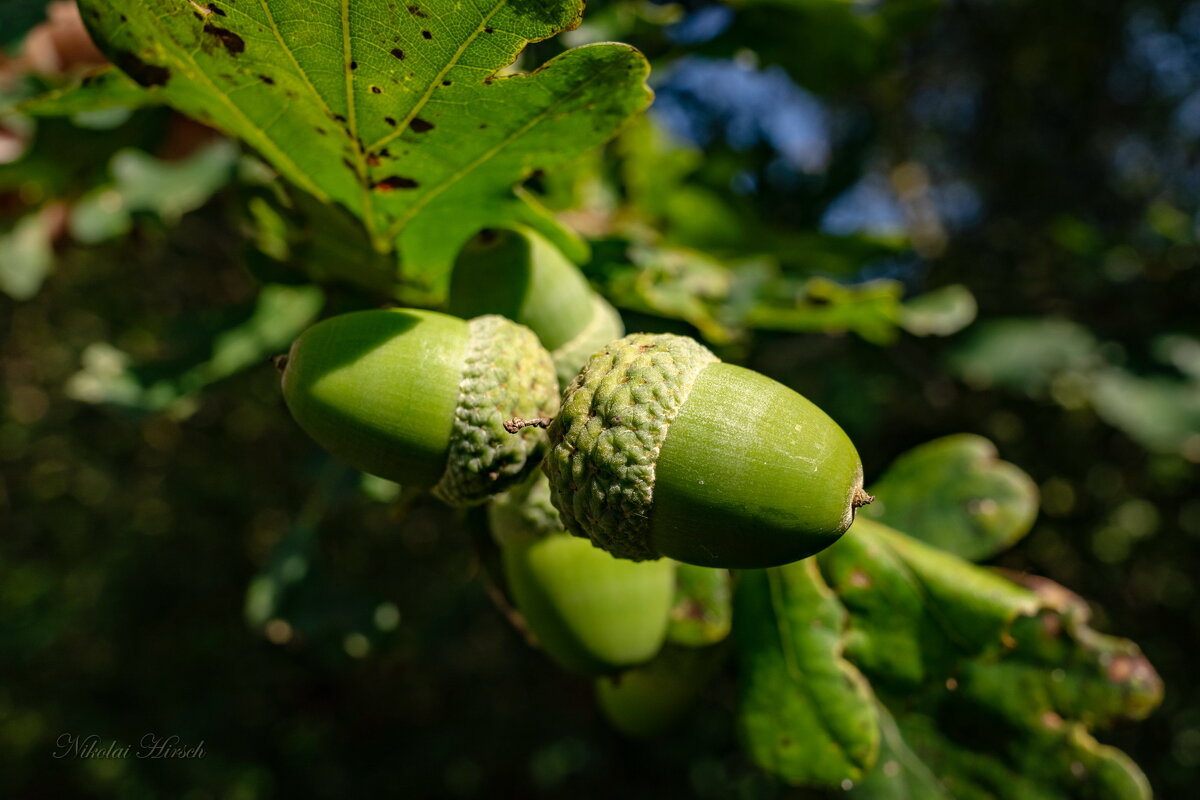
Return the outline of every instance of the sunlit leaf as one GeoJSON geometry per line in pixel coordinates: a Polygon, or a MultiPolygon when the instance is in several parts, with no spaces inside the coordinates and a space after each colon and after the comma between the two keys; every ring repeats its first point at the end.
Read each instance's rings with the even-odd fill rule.
{"type": "Polygon", "coordinates": [[[1089,398],[1098,413],[1108,422],[1124,431],[1148,449],[1163,452],[1181,452],[1200,453],[1200,381],[1193,379],[1186,382],[1163,377],[1141,377],[1116,368],[1103,370],[1094,375],[1088,386],[1089,398]]]}
{"type": "Polygon", "coordinates": [[[32,116],[60,116],[99,111],[116,108],[137,108],[161,103],[160,90],[155,87],[144,87],[113,66],[106,66],[97,71],[79,78],[67,85],[26,100],[15,107],[14,111],[32,116]]]}
{"type": "Polygon", "coordinates": [[[429,301],[441,298],[453,259],[461,244],[480,228],[524,222],[563,239],[559,225],[514,186],[537,171],[558,165],[603,142],[649,101],[644,57],[628,45],[600,44],[567,51],[531,74],[498,75],[528,44],[576,25],[584,7],[580,0],[478,0],[466,5],[445,0],[405,4],[368,0],[331,6],[284,0],[244,3],[151,2],[134,6],[109,0],[83,0],[83,17],[105,53],[140,85],[156,88],[168,104],[249,143],[289,181],[322,201],[339,203],[362,220],[377,250],[398,249],[409,297],[429,301]]]}
{"type": "Polygon", "coordinates": [[[999,460],[994,444],[981,437],[962,433],[928,442],[899,456],[870,491],[876,498],[875,502],[861,510],[860,514],[879,520],[920,540],[968,559],[977,561],[988,558],[1012,545],[1029,531],[1037,512],[1038,496],[1036,485],[1025,473],[1012,464],[999,460]]]}
{"type": "Polygon", "coordinates": [[[825,279],[813,278],[806,283],[804,293],[791,308],[776,302],[763,302],[746,313],[745,325],[753,328],[794,332],[814,331],[831,332],[850,331],[875,344],[887,344],[894,340],[901,313],[900,306],[901,286],[893,281],[876,281],[856,286],[844,286],[825,279]]]}
{"type": "Polygon", "coordinates": [[[847,656],[874,677],[896,684],[918,684],[932,676],[949,674],[951,665],[963,656],[978,656],[1000,647],[1001,637],[1017,617],[1034,613],[1039,605],[1031,594],[992,573],[978,569],[958,557],[923,544],[861,515],[837,544],[817,556],[824,575],[851,614],[847,635],[847,656]]]}
{"type": "Polygon", "coordinates": [[[956,350],[951,360],[952,367],[970,383],[980,387],[1001,386],[1031,393],[1041,391],[1058,374],[1067,370],[1083,370],[1098,364],[1097,341],[1086,329],[1072,322],[1051,318],[994,320],[975,328],[967,341],[956,350]]]}
{"type": "Polygon", "coordinates": [[[905,302],[901,308],[900,321],[903,328],[910,333],[919,336],[949,336],[970,325],[976,319],[977,305],[974,297],[966,287],[955,284],[925,293],[905,302]]]}
{"type": "Polygon", "coordinates": [[[163,161],[138,150],[123,150],[115,155],[109,165],[114,183],[91,190],[71,208],[70,227],[73,238],[84,243],[94,243],[126,233],[132,225],[132,214],[149,211],[169,223],[174,223],[185,213],[200,207],[220,188],[233,178],[238,149],[230,140],[217,140],[180,161],[163,161]]]}
{"type": "Polygon", "coordinates": [[[1152,451],[1181,453],[1189,458],[1200,452],[1200,383],[1184,368],[1185,380],[1162,376],[1145,376],[1133,373],[1121,365],[1120,349],[1100,342],[1086,328],[1064,320],[1044,319],[1011,319],[992,322],[979,328],[951,357],[949,366],[972,384],[981,388],[996,386],[1048,398],[1069,409],[1091,405],[1100,417],[1152,451]]]}
{"type": "Polygon", "coordinates": [[[324,302],[324,294],[319,288],[265,285],[245,320],[236,325],[211,331],[206,342],[205,355],[200,361],[175,365],[170,369],[142,369],[132,366],[127,355],[105,343],[97,343],[85,351],[83,369],[72,377],[66,388],[71,397],[85,402],[106,403],[149,411],[164,410],[215,382],[253,365],[264,363],[268,357],[285,351],[297,335],[315,319],[324,302]]]}
{"type": "Polygon", "coordinates": [[[842,634],[846,613],[821,577],[813,558],[779,568],[743,572],[736,595],[737,644],[741,666],[740,724],[749,754],[755,763],[792,785],[838,785],[845,780],[856,780],[874,765],[878,750],[878,727],[872,690],[862,675],[842,657],[842,634]]]}
{"type": "Polygon", "coordinates": [[[54,259],[52,245],[51,214],[34,212],[22,217],[9,232],[0,234],[0,289],[15,300],[27,300],[35,296],[53,267],[54,259]]]}
{"type": "Polygon", "coordinates": [[[846,656],[869,676],[895,719],[880,711],[882,743],[877,767],[853,791],[852,797],[885,800],[916,798],[1011,798],[1143,800],[1150,796],[1145,777],[1125,754],[1097,742],[1091,731],[1118,720],[1143,718],[1161,701],[1163,685],[1134,643],[1095,632],[1087,626],[1087,607],[1077,598],[1046,579],[1025,579],[1026,587],[861,517],[843,539],[818,557],[823,574],[849,612],[846,656]]]}

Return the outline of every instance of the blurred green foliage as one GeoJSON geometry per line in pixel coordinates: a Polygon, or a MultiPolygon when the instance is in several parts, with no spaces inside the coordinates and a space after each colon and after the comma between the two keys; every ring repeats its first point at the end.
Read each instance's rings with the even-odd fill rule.
{"type": "MultiPolygon", "coordinates": [[[[697,333],[722,353],[788,383],[829,411],[858,444],[870,480],[914,444],[964,431],[985,436],[1039,485],[1041,514],[1029,535],[989,564],[1044,575],[1089,599],[1095,616],[1053,583],[1010,591],[1039,613],[1013,628],[1007,657],[972,661],[946,682],[963,644],[915,648],[910,642],[939,629],[888,628],[888,608],[856,607],[855,547],[885,546],[928,566],[922,548],[886,534],[853,537],[803,572],[814,607],[850,609],[847,653],[865,674],[880,657],[905,661],[920,701],[902,707],[884,686],[870,714],[881,721],[879,768],[902,777],[910,796],[936,796],[931,774],[1032,797],[1044,786],[1067,786],[1077,763],[1127,776],[1123,761],[1088,732],[1149,708],[1140,660],[1092,628],[1134,638],[1165,680],[1164,704],[1149,720],[1098,734],[1134,758],[1160,797],[1188,796],[1200,761],[1200,698],[1187,645],[1200,636],[1195,566],[1200,555],[1200,292],[1195,144],[1200,135],[1200,4],[1145,0],[1109,4],[776,2],[655,4],[642,0],[597,0],[577,31],[529,47],[517,65],[532,69],[568,47],[605,39],[633,43],[651,60],[657,105],[604,150],[528,180],[521,191],[590,241],[589,278],[625,312],[627,327],[697,333]],[[1063,685],[1040,682],[1065,641],[1077,650],[1063,685]],[[864,625],[892,635],[896,647],[867,647],[864,625]],[[986,742],[971,738],[978,719],[988,720],[986,742]],[[1020,701],[994,686],[1025,685],[1020,701]]],[[[506,626],[479,580],[482,523],[331,463],[287,418],[268,359],[314,316],[388,303],[404,278],[343,211],[317,203],[223,140],[183,150],[178,118],[162,107],[59,117],[0,116],[21,151],[0,167],[0,653],[0,794],[17,797],[290,797],[401,793],[413,796],[820,797],[776,785],[753,769],[734,738],[736,696],[728,682],[714,682],[688,724],[653,745],[625,742],[602,722],[587,683],[558,673],[506,626]],[[205,759],[173,761],[53,759],[62,733],[135,743],[147,732],[205,742],[205,759]]],[[[13,103],[78,77],[7,77],[0,90],[13,103]]],[[[37,3],[0,11],[0,43],[14,52],[37,3]]],[[[846,669],[830,636],[808,651],[831,671],[846,669]]],[[[110,106],[122,86],[98,81],[93,91],[110,106]]],[[[890,798],[871,775],[853,794],[890,798]]],[[[967,649],[993,647],[997,629],[967,649]]]]}

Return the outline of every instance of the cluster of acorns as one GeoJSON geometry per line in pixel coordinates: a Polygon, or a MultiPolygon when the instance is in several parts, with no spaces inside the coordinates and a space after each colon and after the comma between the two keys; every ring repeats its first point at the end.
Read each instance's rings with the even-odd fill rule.
{"type": "MultiPolygon", "coordinates": [[[[283,362],[283,395],[297,423],[328,451],[365,472],[425,490],[451,505],[466,506],[493,500],[489,514],[513,602],[550,658],[571,671],[603,675],[646,663],[662,650],[672,620],[704,604],[676,586],[704,584],[680,579],[678,561],[729,578],[726,569],[776,566],[806,557],[837,541],[864,502],[861,462],[849,438],[826,414],[793,390],[750,370],[728,364],[688,337],[665,334],[623,334],[620,316],[551,245],[527,230],[479,238],[459,259],[452,282],[449,314],[410,309],[370,310],[332,317],[303,332],[283,362]]],[[[611,707],[616,683],[600,690],[603,705],[611,707]]],[[[687,657],[672,653],[670,670],[686,669],[687,657]]]]}

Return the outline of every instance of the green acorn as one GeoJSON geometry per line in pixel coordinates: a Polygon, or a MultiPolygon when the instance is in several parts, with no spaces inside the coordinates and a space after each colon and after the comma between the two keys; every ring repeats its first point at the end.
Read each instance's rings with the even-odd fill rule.
{"type": "Polygon", "coordinates": [[[591,358],[564,393],[561,410],[549,428],[551,449],[542,466],[550,479],[552,498],[569,532],[586,537],[618,557],[641,561],[665,556],[695,565],[732,568],[759,568],[789,563],[811,555],[832,544],[852,523],[855,509],[872,499],[862,490],[862,467],[857,452],[845,433],[822,411],[795,391],[751,370],[727,364],[690,338],[666,334],[633,334],[611,343],[591,358]]]}
{"type": "Polygon", "coordinates": [[[498,316],[485,316],[467,321],[439,313],[406,308],[356,312],[333,317],[308,328],[294,343],[283,365],[282,386],[287,406],[301,427],[328,451],[358,469],[415,488],[429,489],[449,505],[472,505],[522,480],[537,466],[546,448],[541,431],[507,433],[503,423],[515,415],[544,416],[554,413],[559,403],[552,360],[529,329],[498,316]]]}
{"type": "Polygon", "coordinates": [[[615,675],[597,678],[594,689],[599,708],[609,723],[622,734],[635,739],[651,739],[665,735],[684,721],[698,702],[727,655],[727,647],[712,647],[698,648],[668,645],[652,662],[615,675]]]}
{"type": "Polygon", "coordinates": [[[494,536],[500,544],[505,575],[512,600],[547,655],[563,669],[582,674],[608,674],[652,659],[663,645],[673,601],[674,563],[664,560],[637,563],[615,558],[582,539],[566,534],[549,499],[549,487],[543,475],[537,479],[512,490],[489,505],[489,518],[494,536]]]}
{"type": "Polygon", "coordinates": [[[561,385],[566,385],[591,354],[625,332],[617,310],[592,289],[579,269],[567,260],[556,247],[536,232],[521,226],[513,230],[489,231],[476,237],[460,253],[452,276],[448,311],[462,317],[491,313],[500,314],[529,327],[551,353],[561,385]]]}

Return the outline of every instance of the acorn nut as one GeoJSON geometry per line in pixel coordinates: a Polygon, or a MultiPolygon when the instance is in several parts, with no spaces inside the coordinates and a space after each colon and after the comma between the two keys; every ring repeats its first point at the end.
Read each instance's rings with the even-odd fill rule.
{"type": "Polygon", "coordinates": [[[794,391],[752,370],[724,363],[693,339],[675,335],[638,333],[617,340],[593,356],[564,392],[561,411],[549,427],[550,451],[542,465],[550,480],[552,498],[568,531],[587,538],[620,558],[639,560],[667,557],[704,567],[759,568],[789,563],[816,553],[836,541],[853,521],[855,509],[871,500],[862,489],[862,467],[857,452],[845,433],[820,409],[794,391]]]}
{"type": "Polygon", "coordinates": [[[668,560],[634,562],[617,558],[564,531],[549,498],[549,486],[543,475],[511,490],[489,505],[488,512],[493,535],[501,547],[504,572],[511,599],[546,654],[563,669],[585,675],[609,674],[653,659],[664,643],[674,596],[674,564],[668,560]]]}
{"type": "Polygon", "coordinates": [[[598,705],[602,714],[615,729],[630,738],[645,740],[661,737],[680,725],[702,698],[709,684],[722,665],[727,655],[727,648],[717,647],[695,648],[668,644],[653,661],[617,675],[597,678],[594,688],[598,705]]]}
{"type": "Polygon", "coordinates": [[[497,315],[482,316],[468,321],[435,312],[411,309],[359,311],[329,318],[307,329],[294,343],[283,365],[282,388],[288,408],[301,427],[329,452],[358,469],[414,488],[429,489],[445,503],[457,506],[472,505],[525,479],[537,466],[545,450],[544,432],[533,427],[510,435],[502,424],[513,416],[551,416],[558,407],[557,384],[551,359],[530,330],[497,315]]]}
{"type": "Polygon", "coordinates": [[[579,269],[565,258],[555,246],[539,234],[524,226],[512,230],[488,231],[476,237],[461,251],[452,274],[448,311],[463,317],[487,313],[501,314],[531,328],[551,354],[561,386],[569,383],[584,362],[595,352],[625,332],[619,313],[590,286],[579,269]]]}

